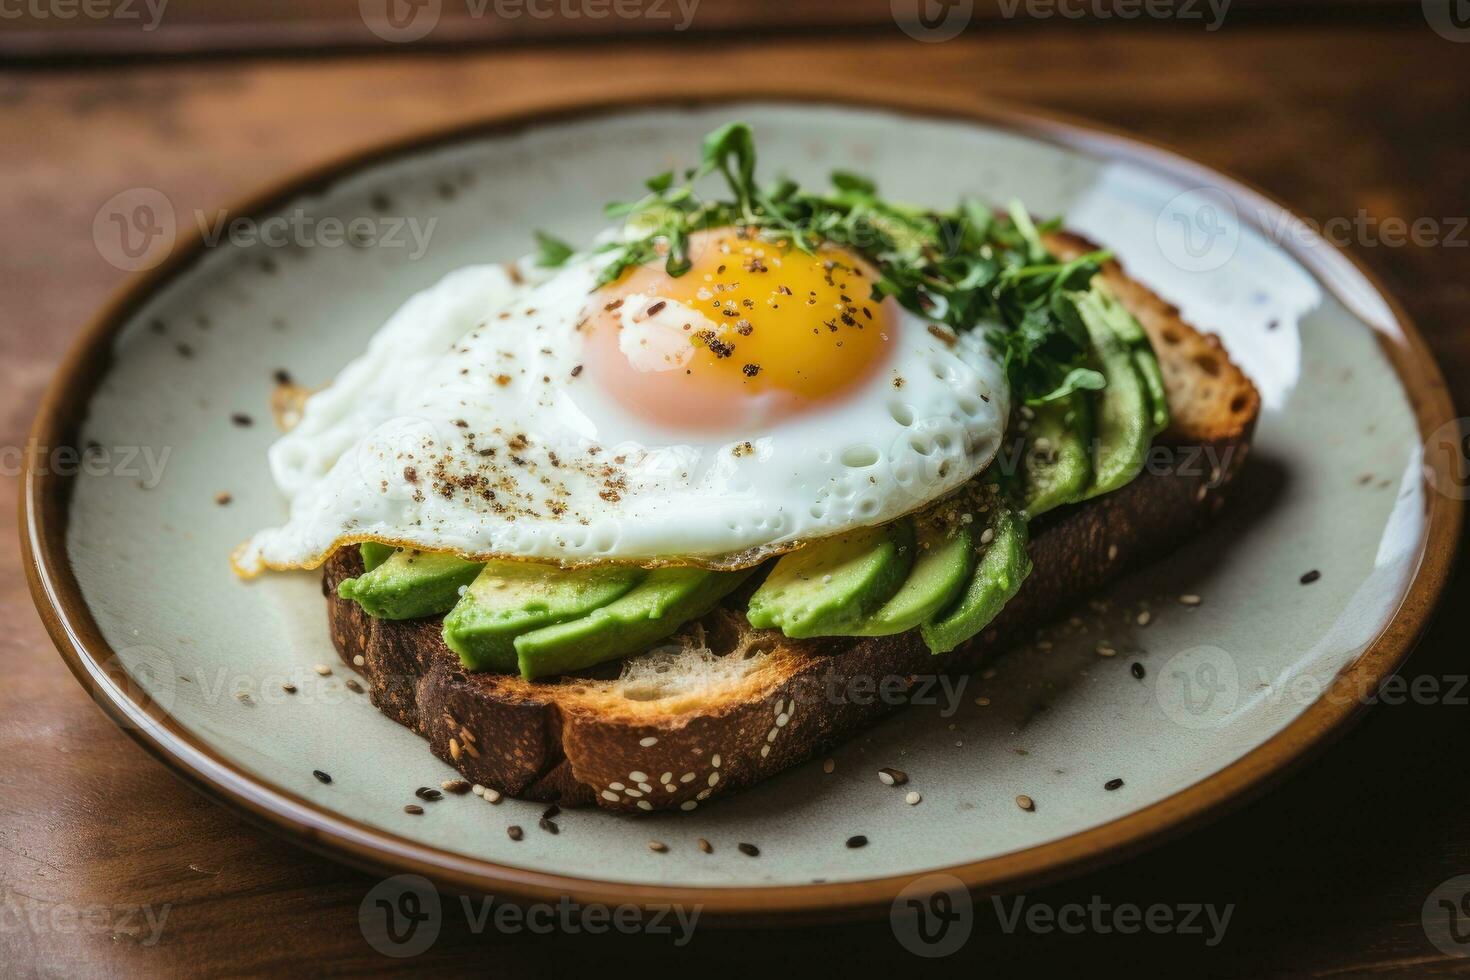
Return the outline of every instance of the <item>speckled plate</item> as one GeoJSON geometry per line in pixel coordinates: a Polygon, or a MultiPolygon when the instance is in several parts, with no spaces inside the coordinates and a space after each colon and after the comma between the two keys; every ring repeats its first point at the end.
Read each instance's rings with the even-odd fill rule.
{"type": "MultiPolygon", "coordinates": [[[[1104,861],[1216,812],[1326,742],[1408,653],[1447,577],[1461,516],[1452,409],[1438,372],[1402,311],[1366,274],[1278,205],[1220,174],[1126,138],[1013,111],[712,100],[704,103],[558,107],[356,155],[229,211],[287,240],[206,242],[193,215],[173,215],[180,242],[100,316],[61,369],[38,415],[23,498],[23,530],[37,603],[63,656],[88,689],[141,743],[215,797],[320,850],[368,867],[419,871],[446,885],[525,897],[700,903],[709,917],[858,914],[885,906],[915,875],[943,869],[973,888],[1003,889],[1104,861]],[[536,829],[540,805],[453,797],[405,815],[414,788],[452,777],[419,740],[346,687],[349,671],[319,677],[313,665],[334,662],[318,579],[307,573],[238,581],[225,559],[235,544],[285,513],[265,467],[275,371],[312,386],[327,382],[407,296],[458,266],[524,254],[536,227],[586,237],[599,226],[602,203],[623,197],[646,176],[688,162],[705,131],[736,117],[756,126],[763,168],[819,182],[834,166],[866,171],[896,198],[947,206],[963,193],[1000,200],[1015,196],[1115,249],[1129,269],[1223,341],[1262,390],[1264,409],[1237,502],[1212,530],[1081,610],[1044,639],[839,747],[831,775],[818,760],[693,813],[629,819],[600,812],[564,813],[557,837],[536,829]],[[876,779],[882,765],[907,770],[920,805],[876,779]],[[758,843],[758,859],[737,852],[737,840],[758,843]],[[507,838],[507,824],[529,827],[521,843],[507,838]],[[85,447],[83,466],[55,447],[85,447]],[[859,851],[843,846],[856,833],[871,841],[859,851]]],[[[158,195],[151,214],[167,220],[171,204],[158,195]]]]}

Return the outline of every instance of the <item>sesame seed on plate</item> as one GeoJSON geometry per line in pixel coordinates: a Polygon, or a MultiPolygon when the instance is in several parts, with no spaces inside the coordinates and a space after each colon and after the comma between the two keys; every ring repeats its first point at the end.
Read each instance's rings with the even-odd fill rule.
{"type": "Polygon", "coordinates": [[[647,844],[648,849],[656,853],[664,853],[668,851],[668,846],[663,842],[655,840],[650,840],[647,844]]]}
{"type": "Polygon", "coordinates": [[[878,778],[883,784],[891,786],[900,785],[906,783],[908,779],[907,774],[900,770],[889,767],[885,767],[878,771],[878,778]]]}
{"type": "Polygon", "coordinates": [[[543,817],[537,822],[542,830],[553,835],[559,834],[559,826],[553,820],[543,817]]]}
{"type": "Polygon", "coordinates": [[[1133,662],[1130,667],[1130,671],[1134,677],[1141,680],[1145,677],[1146,673],[1145,669],[1140,662],[1133,662]]]}
{"type": "Polygon", "coordinates": [[[326,772],[319,770],[313,770],[313,776],[320,782],[324,784],[331,784],[333,781],[332,777],[326,772]]]}
{"type": "Polygon", "coordinates": [[[1108,791],[1112,791],[1122,787],[1124,784],[1123,778],[1114,778],[1107,781],[1104,785],[1104,789],[1108,791]]]}
{"type": "Polygon", "coordinates": [[[325,664],[317,663],[313,668],[316,673],[321,676],[328,676],[332,674],[331,668],[325,664]]]}
{"type": "Polygon", "coordinates": [[[1117,650],[1106,643],[1098,643],[1095,648],[1097,655],[1104,657],[1111,657],[1116,655],[1117,650]]]}
{"type": "Polygon", "coordinates": [[[1147,627],[1151,621],[1151,613],[1147,610],[1142,610],[1137,615],[1135,622],[1140,627],[1147,627]]]}
{"type": "Polygon", "coordinates": [[[424,809],[420,806],[416,804],[408,804],[404,806],[403,810],[406,814],[415,815],[421,815],[424,813],[424,809]]]}
{"type": "Polygon", "coordinates": [[[521,827],[517,825],[512,825],[507,828],[507,834],[512,841],[519,841],[523,839],[524,833],[521,827]]]}
{"type": "Polygon", "coordinates": [[[487,787],[483,794],[484,799],[491,804],[498,804],[502,798],[502,794],[498,790],[487,787]]]}
{"type": "Polygon", "coordinates": [[[473,785],[471,790],[474,795],[479,796],[483,796],[485,792],[485,787],[480,784],[473,785]]]}
{"type": "Polygon", "coordinates": [[[420,786],[415,791],[415,796],[422,800],[429,802],[439,801],[442,798],[442,794],[439,790],[435,790],[428,787],[420,786]]]}
{"type": "Polygon", "coordinates": [[[1303,574],[1299,580],[1300,584],[1305,585],[1311,584],[1317,581],[1321,578],[1321,571],[1314,569],[1303,574]]]}
{"type": "Polygon", "coordinates": [[[711,843],[707,840],[703,838],[698,838],[697,843],[700,850],[704,853],[708,854],[714,852],[711,843]]]}
{"type": "Polygon", "coordinates": [[[917,791],[909,791],[905,797],[905,802],[909,805],[917,805],[922,799],[921,794],[917,791]]]}
{"type": "Polygon", "coordinates": [[[1201,604],[1202,598],[1196,594],[1183,594],[1178,597],[1178,601],[1182,604],[1188,606],[1197,606],[1201,604]]]}
{"type": "Polygon", "coordinates": [[[288,683],[282,684],[282,689],[285,693],[294,694],[297,692],[297,688],[294,684],[288,683]]]}
{"type": "Polygon", "coordinates": [[[860,834],[849,837],[845,843],[846,847],[853,849],[864,847],[869,842],[866,836],[860,834]]]}
{"type": "Polygon", "coordinates": [[[441,787],[444,791],[452,793],[456,795],[462,795],[471,790],[471,785],[468,781],[461,779],[453,779],[442,781],[441,787]]]}
{"type": "Polygon", "coordinates": [[[1028,812],[1034,812],[1035,808],[1035,804],[1031,797],[1024,794],[1016,796],[1016,802],[1019,808],[1028,812]]]}
{"type": "Polygon", "coordinates": [[[760,852],[759,848],[755,845],[750,843],[740,842],[736,845],[740,852],[748,856],[753,857],[759,856],[760,852]]]}

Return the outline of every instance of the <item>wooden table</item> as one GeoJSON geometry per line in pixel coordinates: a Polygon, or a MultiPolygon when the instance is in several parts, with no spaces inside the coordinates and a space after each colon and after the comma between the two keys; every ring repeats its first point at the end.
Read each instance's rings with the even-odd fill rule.
{"type": "MultiPolygon", "coordinates": [[[[221,206],[282,172],[412,129],[568,96],[700,87],[703,76],[749,79],[751,91],[802,88],[1007,99],[1095,119],[1161,141],[1257,183],[1318,221],[1341,215],[1453,218],[1470,210],[1470,49],[1434,35],[1414,13],[1340,23],[1249,19],[1219,31],[1061,24],[989,26],[960,40],[922,46],[890,29],[751,41],[743,35],[292,58],[229,58],[10,68],[0,74],[0,222],[7,234],[0,313],[0,493],[13,513],[16,457],[37,399],[64,347],[123,276],[97,256],[89,231],[98,205],[124,187],[157,186],[183,208],[221,206]]],[[[395,965],[369,949],[359,933],[356,908],[374,879],[280,842],[194,794],[111,725],[67,673],[35,616],[14,549],[0,555],[0,895],[0,974],[54,976],[376,970],[395,965]],[[168,907],[160,941],[127,906],[168,907]]],[[[1128,863],[1028,895],[1034,902],[1235,903],[1225,941],[1209,949],[1198,936],[1003,933],[989,902],[980,903],[976,936],[947,964],[984,976],[1121,966],[1180,973],[1184,956],[1202,973],[1236,975],[1464,972],[1470,963],[1436,952],[1420,928],[1420,905],[1439,881],[1470,870],[1470,763],[1463,696],[1457,703],[1381,706],[1329,752],[1238,813],[1128,863]]],[[[622,962],[689,974],[746,952],[781,972],[860,960],[904,971],[917,964],[882,923],[756,935],[701,930],[686,949],[650,936],[474,935],[454,901],[436,946],[408,966],[514,975],[550,962],[599,969],[622,962]]],[[[1470,249],[1357,247],[1425,331],[1463,406],[1470,401],[1470,249]]],[[[1406,672],[1447,679],[1465,676],[1470,594],[1461,578],[1406,672]]]]}

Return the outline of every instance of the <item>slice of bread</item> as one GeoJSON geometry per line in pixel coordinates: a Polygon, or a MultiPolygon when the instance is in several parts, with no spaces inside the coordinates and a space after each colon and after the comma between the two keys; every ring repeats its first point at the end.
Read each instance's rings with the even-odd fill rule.
{"type": "MultiPolygon", "coordinates": [[[[1231,478],[1245,459],[1259,407],[1258,393],[1214,339],[1185,324],[1174,309],[1110,262],[1101,275],[1147,330],[1162,366],[1172,420],[1143,474],[1119,491],[1050,513],[1034,524],[1029,549],[1036,569],[991,627],[965,647],[943,656],[932,656],[915,631],[891,637],[789,640],[777,632],[754,630],[738,610],[718,610],[658,650],[584,675],[532,683],[513,676],[467,672],[441,639],[441,620],[375,621],[335,593],[339,581],[362,572],[358,548],[341,548],[325,565],[324,584],[332,636],[340,655],[370,681],[372,702],[391,718],[425,736],[432,750],[472,781],[514,796],[569,805],[593,804],[620,811],[684,809],[773,775],[838,742],[902,702],[898,695],[927,675],[973,670],[983,657],[1125,572],[1181,541],[1218,511],[1231,478]]],[[[1095,248],[1077,235],[1049,235],[1048,247],[1065,259],[1095,248]]]]}

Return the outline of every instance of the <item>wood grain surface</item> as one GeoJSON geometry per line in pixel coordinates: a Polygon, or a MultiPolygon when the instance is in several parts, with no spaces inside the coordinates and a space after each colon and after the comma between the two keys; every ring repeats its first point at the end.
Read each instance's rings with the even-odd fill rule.
{"type": "MultiPolygon", "coordinates": [[[[1446,234],[1469,213],[1470,52],[1410,18],[1392,24],[1255,24],[1216,33],[1051,26],[923,45],[896,34],[752,41],[730,37],[302,59],[219,59],[0,70],[0,225],[7,235],[0,270],[0,498],[14,512],[17,463],[34,406],[64,348],[123,276],[93,248],[91,222],[101,203],[127,187],[158,187],[182,209],[217,207],[290,170],[396,134],[556,98],[697,87],[706,76],[748,79],[752,90],[937,93],[948,99],[1005,99],[1091,118],[1171,145],[1260,185],[1310,218],[1434,218],[1446,234]]],[[[862,964],[899,972],[921,965],[882,923],[755,935],[700,929],[687,947],[658,936],[479,932],[452,895],[438,942],[425,955],[399,963],[373,952],[358,929],[358,906],[375,880],[270,837],[193,793],[110,724],[66,671],[40,626],[13,548],[0,550],[0,937],[0,976],[65,976],[365,973],[393,968],[506,976],[633,963],[654,970],[729,972],[741,955],[785,971],[862,964]],[[156,942],[140,906],[165,917],[156,942]]],[[[1111,963],[1149,974],[1426,976],[1465,972],[1470,960],[1447,957],[1426,940],[1420,909],[1439,882],[1470,871],[1470,772],[1465,641],[1470,592],[1459,579],[1406,674],[1435,679],[1446,698],[1376,707],[1361,726],[1288,782],[1224,820],[1112,869],[1031,893],[1028,903],[1234,904],[1224,941],[1209,947],[1200,935],[1006,930],[988,899],[977,906],[975,935],[944,966],[978,975],[1078,973],[1111,963]]],[[[1432,344],[1460,405],[1470,404],[1470,237],[1461,226],[1457,245],[1352,247],[1401,299],[1432,344]]]]}

